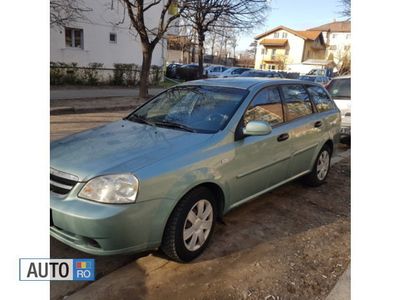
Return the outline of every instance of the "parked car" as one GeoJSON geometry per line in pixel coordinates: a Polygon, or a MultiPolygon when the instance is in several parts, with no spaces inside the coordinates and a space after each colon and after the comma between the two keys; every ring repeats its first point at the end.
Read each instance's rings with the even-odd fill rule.
{"type": "Polygon", "coordinates": [[[250,70],[250,68],[249,68],[231,67],[223,72],[223,73],[219,75],[220,78],[235,77],[241,76],[240,75],[244,72],[250,70]]]}
{"type": "Polygon", "coordinates": [[[177,79],[181,79],[187,81],[198,79],[199,79],[199,66],[196,64],[185,64],[187,65],[180,66],[176,71],[176,77],[177,79]]]}
{"type": "Polygon", "coordinates": [[[329,78],[325,76],[313,75],[303,75],[299,77],[299,80],[303,80],[308,81],[319,83],[323,85],[327,85],[330,80],[329,78]]]}
{"type": "Polygon", "coordinates": [[[330,78],[334,77],[333,76],[333,69],[331,68],[316,68],[318,69],[313,69],[309,71],[306,75],[323,76],[330,78]]]}
{"type": "Polygon", "coordinates": [[[224,71],[228,69],[228,67],[223,66],[219,66],[211,65],[213,66],[208,66],[208,67],[204,69],[204,75],[209,78],[215,78],[220,76],[224,71]]]}
{"type": "Polygon", "coordinates": [[[254,70],[251,70],[244,72],[239,76],[242,77],[254,77],[271,78],[284,78],[280,73],[272,71],[254,70]]]}
{"type": "Polygon", "coordinates": [[[176,63],[172,63],[168,65],[166,69],[166,77],[172,78],[176,78],[177,74],[176,72],[178,68],[182,66],[182,64],[176,63]]]}
{"type": "Polygon", "coordinates": [[[327,90],[331,95],[341,112],[341,125],[342,123],[341,132],[341,142],[350,145],[351,141],[351,76],[350,75],[346,76],[337,77],[333,78],[327,86],[327,90]]]}
{"type": "Polygon", "coordinates": [[[330,161],[340,130],[340,112],[325,89],[321,85],[294,80],[271,80],[251,78],[234,78],[230,79],[210,79],[188,82],[169,89],[151,99],[121,120],[67,137],[51,143],[50,196],[50,234],[56,239],[79,250],[95,255],[105,255],[140,252],[159,248],[169,257],[178,261],[189,261],[200,255],[206,248],[214,231],[216,221],[232,209],[300,176],[311,186],[319,186],[326,180],[330,167],[330,161]]]}

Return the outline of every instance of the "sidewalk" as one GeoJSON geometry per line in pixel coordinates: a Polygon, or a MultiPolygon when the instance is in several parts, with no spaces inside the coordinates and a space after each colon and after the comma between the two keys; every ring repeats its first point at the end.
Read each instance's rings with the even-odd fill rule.
{"type": "MultiPolygon", "coordinates": [[[[145,102],[146,100],[138,97],[138,89],[93,88],[87,88],[83,89],[75,88],[67,89],[55,89],[51,90],[50,113],[52,115],[79,113],[85,113],[109,111],[115,111],[130,110],[135,108],[145,102]]],[[[152,96],[156,95],[165,89],[160,88],[151,88],[148,95],[152,96]]]]}
{"type": "Polygon", "coordinates": [[[342,275],[338,281],[335,286],[329,294],[326,300],[350,300],[351,298],[351,276],[350,265],[348,268],[342,275]]]}
{"type": "MultiPolygon", "coordinates": [[[[52,87],[50,90],[50,100],[73,99],[103,98],[108,97],[138,97],[139,93],[139,88],[122,88],[104,87],[100,88],[96,87],[92,88],[84,87],[85,88],[68,87],[64,88],[52,87]]],[[[149,95],[155,95],[159,93],[165,89],[162,88],[149,88],[149,95]]]]}

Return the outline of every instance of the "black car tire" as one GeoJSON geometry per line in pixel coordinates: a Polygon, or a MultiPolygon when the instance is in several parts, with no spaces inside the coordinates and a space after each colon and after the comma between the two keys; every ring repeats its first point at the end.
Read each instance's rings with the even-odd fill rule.
{"type": "Polygon", "coordinates": [[[200,187],[191,191],[181,199],[170,216],[165,229],[162,242],[161,249],[169,258],[179,262],[188,262],[199,256],[206,248],[212,236],[216,222],[217,212],[217,207],[215,197],[211,191],[205,187],[200,187]],[[194,251],[190,251],[185,245],[183,234],[186,219],[189,213],[196,204],[202,200],[206,200],[212,205],[212,223],[210,231],[205,241],[200,248],[194,251]]]}

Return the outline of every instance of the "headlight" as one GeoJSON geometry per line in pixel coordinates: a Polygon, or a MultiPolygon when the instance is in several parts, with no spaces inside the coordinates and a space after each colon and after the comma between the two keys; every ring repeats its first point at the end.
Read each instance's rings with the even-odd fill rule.
{"type": "Polygon", "coordinates": [[[115,175],[107,175],[94,178],[87,182],[83,188],[79,193],[79,197],[100,202],[107,203],[133,203],[136,199],[139,184],[137,178],[132,174],[119,174],[115,175]]]}

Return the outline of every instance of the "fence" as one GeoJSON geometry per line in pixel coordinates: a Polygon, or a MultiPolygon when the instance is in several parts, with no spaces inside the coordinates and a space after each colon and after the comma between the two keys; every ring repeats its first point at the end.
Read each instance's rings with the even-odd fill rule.
{"type": "MultiPolygon", "coordinates": [[[[68,64],[59,62],[50,62],[50,85],[64,85],[68,84],[75,85],[105,85],[128,86],[135,86],[139,84],[140,80],[140,71],[139,66],[132,64],[114,64],[114,68],[104,68],[102,63],[91,63],[86,67],[78,66],[77,63],[72,63],[68,64]]],[[[162,79],[162,67],[156,66],[152,66],[150,72],[149,83],[153,85],[158,84],[162,79]]]]}

